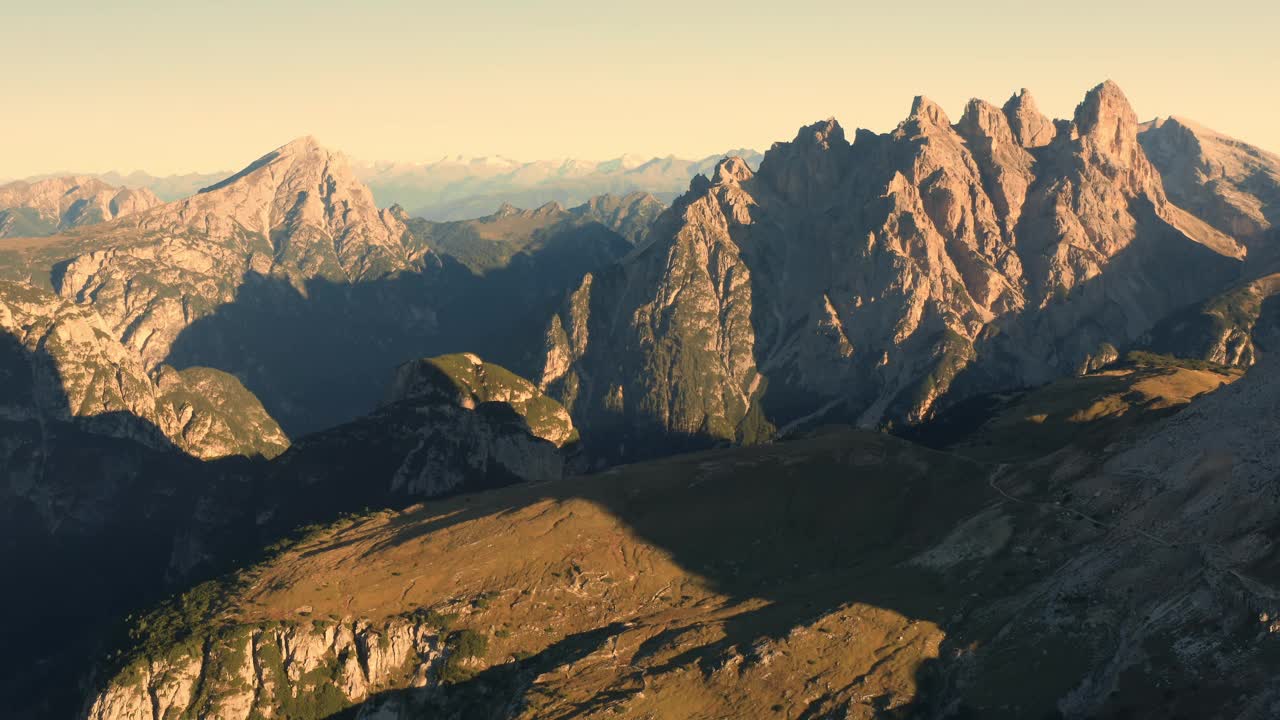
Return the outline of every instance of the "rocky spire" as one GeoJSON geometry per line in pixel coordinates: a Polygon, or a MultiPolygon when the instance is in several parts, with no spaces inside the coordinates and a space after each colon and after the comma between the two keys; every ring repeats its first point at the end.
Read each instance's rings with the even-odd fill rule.
{"type": "Polygon", "coordinates": [[[1123,92],[1114,82],[1108,80],[1089,91],[1075,111],[1074,123],[1079,139],[1082,155],[1086,161],[1097,165],[1101,170],[1114,179],[1121,181],[1131,194],[1150,194],[1157,205],[1162,204],[1164,193],[1158,177],[1148,161],[1137,139],[1138,127],[1137,116],[1123,92]]]}
{"type": "Polygon", "coordinates": [[[833,144],[846,145],[844,130],[834,116],[827,119],[801,128],[792,144],[796,146],[812,145],[827,149],[833,144]]]}
{"type": "Polygon", "coordinates": [[[745,161],[741,157],[733,156],[722,159],[715,168],[713,181],[716,185],[732,181],[737,182],[743,182],[753,177],[753,173],[745,161]]]}
{"type": "Polygon", "coordinates": [[[1008,120],[1002,111],[990,103],[979,99],[972,99],[966,106],[965,111],[956,127],[957,131],[967,138],[986,138],[997,144],[1011,144],[1017,142],[1008,120]]]}
{"type": "Polygon", "coordinates": [[[803,197],[811,199],[815,193],[810,190],[825,191],[834,187],[841,175],[841,160],[849,146],[843,129],[833,117],[801,128],[794,141],[775,143],[762,160],[757,174],[785,196],[798,200],[803,197]]]}
{"type": "Polygon", "coordinates": [[[948,128],[952,125],[945,111],[937,103],[922,95],[914,98],[910,113],[907,122],[914,120],[921,123],[940,128],[948,128]]]}
{"type": "Polygon", "coordinates": [[[1023,88],[1009,99],[1003,107],[1003,112],[1018,143],[1027,148],[1041,147],[1049,144],[1057,134],[1054,123],[1048,118],[1040,113],[1029,90],[1023,88]]]}
{"type": "Polygon", "coordinates": [[[1112,80],[1107,80],[1089,91],[1082,102],[1077,107],[1074,120],[1081,136],[1089,135],[1115,137],[1119,139],[1126,139],[1130,136],[1136,136],[1138,123],[1136,115],[1123,91],[1112,80]]]}

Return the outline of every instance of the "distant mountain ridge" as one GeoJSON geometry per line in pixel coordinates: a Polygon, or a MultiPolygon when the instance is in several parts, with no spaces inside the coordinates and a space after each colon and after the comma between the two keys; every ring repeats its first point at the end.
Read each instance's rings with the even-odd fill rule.
{"type": "MultiPolygon", "coordinates": [[[[454,155],[425,163],[352,161],[351,166],[354,177],[369,187],[379,206],[401,205],[409,215],[435,221],[451,221],[478,218],[494,213],[503,203],[531,209],[555,201],[567,207],[579,205],[600,194],[624,195],[635,192],[651,193],[666,203],[685,190],[694,174],[709,174],[721,157],[741,156],[754,167],[763,155],[751,149],[736,149],[698,159],[625,154],[611,160],[595,161],[572,158],[520,161],[498,156],[471,157],[454,155]]],[[[126,174],[114,172],[83,175],[109,184],[150,190],[164,203],[185,198],[228,177],[233,172],[199,173],[157,176],[139,170],[126,174]]],[[[28,181],[55,177],[55,175],[35,176],[28,181]]]]}
{"type": "Polygon", "coordinates": [[[86,176],[65,176],[32,181],[16,181],[0,185],[0,237],[49,235],[75,228],[107,221],[145,210],[160,204],[161,200],[147,188],[135,189],[109,184],[103,180],[86,176]]]}
{"type": "Polygon", "coordinates": [[[455,156],[424,164],[388,163],[365,163],[356,165],[356,176],[369,185],[379,203],[402,205],[411,215],[435,221],[459,220],[486,216],[505,204],[532,209],[555,201],[567,207],[585,203],[592,197],[606,194],[623,195],[635,192],[651,193],[666,203],[683,191],[694,175],[710,173],[720,158],[733,155],[742,157],[754,166],[762,156],[754,150],[738,149],[725,153],[692,160],[673,156],[646,158],[634,155],[624,155],[607,161],[590,161],[572,158],[524,162],[498,157],[467,158],[455,156]]]}

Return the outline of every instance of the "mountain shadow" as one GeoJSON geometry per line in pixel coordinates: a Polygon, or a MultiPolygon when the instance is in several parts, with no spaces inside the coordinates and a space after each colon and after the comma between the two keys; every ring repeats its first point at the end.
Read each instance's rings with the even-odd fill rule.
{"type": "Polygon", "coordinates": [[[598,222],[560,228],[543,242],[514,254],[500,267],[480,272],[445,254],[437,266],[352,284],[314,277],[298,286],[281,277],[246,273],[234,301],[191,324],[178,335],[165,362],[175,367],[210,366],[236,375],[260,400],[291,437],[334,426],[368,412],[382,399],[390,372],[401,363],[427,356],[470,351],[515,370],[521,376],[534,376],[546,319],[560,296],[589,271],[625,252],[630,244],[598,222]]]}
{"type": "MultiPolygon", "coordinates": [[[[1033,585],[1067,561],[1073,543],[1057,541],[1040,555],[1027,553],[999,536],[947,566],[931,566],[917,558],[947,543],[959,524],[978,516],[1028,539],[1061,532],[1059,520],[1031,505],[1006,504],[988,484],[993,468],[874,433],[837,430],[785,443],[676,457],[598,475],[457,498],[395,518],[374,541],[352,531],[330,548],[309,543],[303,556],[286,562],[305,579],[308,561],[323,564],[329,551],[374,567],[384,555],[399,557],[434,536],[487,538],[489,562],[568,568],[569,577],[621,576],[596,602],[618,607],[618,621],[597,630],[575,625],[570,604],[567,637],[530,657],[496,664],[476,676],[430,692],[418,689],[385,692],[338,716],[347,718],[387,709],[449,718],[575,717],[601,711],[644,716],[644,697],[673,693],[667,712],[698,715],[696,697],[683,707],[672,677],[688,671],[713,694],[731,687],[754,687],[769,700],[759,707],[741,706],[743,716],[844,717],[854,705],[876,708],[876,718],[936,717],[961,708],[950,689],[967,667],[966,649],[991,642],[1001,628],[988,609],[1033,585]],[[625,614],[627,568],[607,564],[618,554],[643,556],[648,545],[669,556],[685,580],[654,579],[656,609],[625,614]],[[541,677],[599,677],[587,657],[606,658],[605,637],[614,649],[627,646],[618,676],[603,686],[535,683],[541,677]],[[769,673],[788,678],[795,672],[797,689],[811,676],[844,682],[815,693],[769,695],[778,688],[752,674],[769,673]],[[910,638],[862,658],[860,635],[887,621],[910,638]],[[637,543],[592,552],[598,518],[614,517],[637,543]],[[548,536],[542,524],[521,531],[522,521],[549,516],[564,534],[548,536]],[[864,683],[881,665],[894,667],[892,684],[864,683]],[[514,532],[519,556],[505,557],[505,538],[514,532]],[[820,641],[821,651],[800,644],[820,641]]],[[[981,705],[1008,692],[1012,717],[1050,717],[1056,692],[1066,692],[1077,678],[1056,673],[1021,688],[1007,688],[1003,677],[980,683],[981,705]]],[[[521,616],[518,588],[510,589],[516,600],[492,601],[478,622],[504,627],[540,627],[547,619],[521,616]]],[[[1033,675],[1043,661],[1028,649],[1024,668],[1033,675]]],[[[1066,636],[1039,638],[1044,642],[1070,643],[1066,636]]],[[[431,572],[452,576],[452,562],[431,572]]],[[[539,584],[563,582],[547,575],[539,584]]]]}
{"type": "MultiPolygon", "coordinates": [[[[313,582],[309,567],[327,567],[337,557],[360,559],[348,581],[359,588],[383,587],[380,566],[411,574],[412,559],[426,560],[431,573],[448,576],[441,593],[475,593],[470,579],[485,573],[522,575],[534,567],[546,574],[493,596],[471,622],[474,628],[506,628],[527,639],[546,623],[566,624],[566,639],[580,637],[596,607],[611,608],[609,644],[584,657],[498,660],[487,672],[431,693],[415,689],[383,693],[350,713],[430,707],[423,716],[469,718],[619,716],[704,716],[726,706],[742,717],[1010,718],[1207,716],[1223,701],[1239,702],[1257,678],[1188,665],[1166,654],[1103,683],[1108,658],[1125,651],[1129,635],[1092,626],[1088,617],[1111,616],[1121,629],[1149,623],[1168,595],[1204,582],[1197,549],[1093,516],[1067,485],[1046,477],[1048,469],[1088,458],[1067,450],[1050,463],[1017,468],[930,451],[883,434],[835,430],[774,445],[695,454],[622,468],[606,474],[461,498],[339,533],[339,545],[309,544],[306,552],[285,561],[291,582],[313,582]],[[463,562],[440,553],[484,541],[485,571],[458,575],[463,562]],[[1094,584],[1099,563],[1114,563],[1122,588],[1094,584]],[[1125,590],[1122,577],[1144,572],[1152,581],[1125,590]],[[554,609],[542,610],[519,587],[532,588],[554,609]],[[650,547],[676,566],[669,571],[647,554],[650,547]],[[711,704],[722,693],[736,698],[727,706],[711,704]],[[551,592],[569,582],[574,593],[551,592]]],[[[1225,615],[1209,633],[1248,633],[1248,623],[1225,615]]]]}
{"type": "Polygon", "coordinates": [[[0,333],[0,461],[4,484],[0,497],[0,567],[4,568],[7,592],[0,593],[0,613],[11,620],[0,631],[0,701],[8,717],[70,717],[80,708],[75,688],[108,645],[108,637],[124,616],[154,604],[166,591],[175,543],[195,513],[199,495],[215,482],[240,482],[255,463],[243,458],[204,463],[181,452],[154,424],[127,412],[109,412],[86,417],[74,417],[57,375],[57,364],[43,351],[31,352],[8,333],[0,333]]]}
{"type": "Polygon", "coordinates": [[[484,364],[493,388],[470,388],[464,398],[458,378],[429,361],[415,365],[411,390],[365,417],[300,440],[275,459],[235,457],[203,462],[173,445],[153,423],[125,411],[74,416],[56,362],[42,351],[32,353],[9,334],[0,333],[0,462],[4,468],[5,492],[0,493],[0,560],[13,590],[0,598],[0,612],[23,621],[7,624],[0,637],[6,648],[22,649],[0,660],[0,698],[17,718],[70,717],[75,713],[94,663],[129,643],[123,635],[130,616],[154,606],[171,591],[260,561],[265,548],[309,524],[328,523],[362,508],[406,505],[422,497],[561,477],[573,426],[559,427],[555,402],[537,396],[527,383],[513,387],[505,370],[484,364]],[[479,392],[516,393],[520,409],[504,401],[465,402],[479,392]],[[416,478],[426,478],[437,484],[419,488],[416,478]]]}

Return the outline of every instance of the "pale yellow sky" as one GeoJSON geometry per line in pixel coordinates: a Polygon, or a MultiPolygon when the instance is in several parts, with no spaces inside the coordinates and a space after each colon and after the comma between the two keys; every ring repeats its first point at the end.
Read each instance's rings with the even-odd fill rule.
{"type": "Polygon", "coordinates": [[[1067,117],[1087,89],[1109,76],[1123,87],[1141,117],[1176,114],[1274,151],[1280,151],[1278,3],[1233,0],[1205,3],[1076,0],[1068,5],[1000,1],[885,3],[680,2],[602,3],[598,1],[426,3],[276,2],[266,8],[244,1],[196,6],[152,0],[106,4],[72,0],[53,7],[32,3],[5,11],[7,68],[0,88],[0,178],[56,171],[146,170],[155,173],[234,169],[296,136],[313,133],[327,145],[367,160],[427,161],[447,154],[502,155],[525,160],[570,156],[601,160],[625,153],[697,157],[744,145],[764,150],[774,140],[791,139],[800,125],[834,114],[845,126],[887,131],[906,115],[913,95],[926,93],[956,117],[970,96],[1001,102],[1019,87],[1029,87],[1046,113],[1067,117]]]}

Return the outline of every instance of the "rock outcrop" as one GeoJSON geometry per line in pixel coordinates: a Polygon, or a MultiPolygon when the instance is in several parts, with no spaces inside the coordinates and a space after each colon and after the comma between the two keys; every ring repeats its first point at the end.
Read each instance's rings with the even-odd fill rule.
{"type": "Polygon", "coordinates": [[[567,411],[528,381],[473,355],[466,354],[424,359],[399,367],[384,405],[349,423],[300,438],[267,468],[258,499],[259,522],[282,530],[340,514],[353,508],[400,506],[431,497],[525,482],[542,482],[564,476],[579,435],[567,411]]]}
{"type": "Polygon", "coordinates": [[[109,332],[141,357],[148,373],[166,363],[181,368],[211,366],[236,374],[294,435],[350,421],[375,404],[388,367],[416,357],[464,350],[501,355],[506,364],[527,363],[535,344],[536,330],[523,342],[509,338],[531,323],[525,314],[537,311],[539,322],[554,299],[588,272],[622,257],[663,205],[649,194],[599,198],[568,211],[555,203],[530,211],[511,209],[470,222],[434,223],[411,219],[398,208],[381,210],[344,158],[308,137],[293,141],[191,197],[39,243],[0,248],[0,275],[50,287],[61,296],[92,307],[105,321],[109,332]],[[294,351],[310,354],[314,361],[301,370],[293,360],[294,351]],[[431,248],[439,243],[446,258],[431,248]]]}
{"type": "Polygon", "coordinates": [[[32,182],[18,181],[0,185],[0,237],[52,235],[75,228],[104,222],[144,211],[161,204],[160,199],[148,189],[134,189],[109,185],[101,180],[92,177],[75,176],[44,179],[32,182]]]}
{"type": "Polygon", "coordinates": [[[386,404],[411,403],[415,404],[440,403],[455,405],[467,410],[477,410],[483,405],[491,403],[506,405],[524,420],[531,434],[558,447],[577,441],[578,434],[567,411],[560,404],[548,397],[530,382],[493,363],[486,363],[473,354],[459,354],[420,360],[402,365],[395,373],[386,404]]]}
{"type": "Polygon", "coordinates": [[[916,98],[908,118],[886,136],[860,130],[851,144],[834,119],[803,128],[793,142],[774,144],[754,174],[741,160],[723,160],[711,178],[699,178],[656,222],[639,248],[615,267],[588,277],[549,324],[541,383],[592,434],[615,427],[653,431],[668,443],[684,438],[744,442],[820,417],[844,417],[868,426],[921,421],[939,404],[977,392],[1034,384],[1091,367],[1100,346],[1128,347],[1166,314],[1224,289],[1239,276],[1244,247],[1172,203],[1137,139],[1138,121],[1120,89],[1108,81],[1090,91],[1070,122],[1049,123],[1024,90],[1002,108],[974,100],[957,123],[928,98],[916,98]]]}
{"type": "Polygon", "coordinates": [[[158,450],[176,449],[203,459],[240,455],[274,456],[288,447],[288,440],[257,400],[232,375],[199,367],[179,372],[163,366],[154,381],[139,357],[114,339],[107,325],[94,310],[19,283],[0,282],[0,339],[7,343],[6,364],[9,390],[5,413],[6,420],[74,423],[90,432],[137,442],[158,450]]]}
{"type": "MultiPolygon", "coordinates": [[[[360,667],[359,618],[434,618],[474,637],[484,656],[461,681],[447,682],[420,650],[388,690],[350,710],[353,717],[494,716],[529,718],[570,716],[588,707],[608,715],[765,717],[781,708],[817,716],[875,718],[889,710],[907,717],[1270,717],[1280,705],[1280,686],[1270,663],[1280,641],[1274,526],[1280,514],[1277,375],[1272,357],[1243,376],[1174,364],[1124,368],[1062,381],[1026,394],[1005,419],[1021,425],[1070,425],[1055,437],[1005,426],[979,429],[974,444],[936,453],[883,433],[834,428],[766,446],[695,453],[612,469],[606,473],[362,515],[316,531],[212,595],[214,610],[200,617],[136,624],[159,639],[109,680],[91,707],[124,709],[111,718],[153,717],[139,701],[151,690],[212,716],[214,706],[195,700],[203,679],[233,697],[254,699],[263,715],[303,716],[284,702],[345,702],[364,693],[376,674],[360,667]],[[313,678],[280,682],[298,695],[254,694],[223,679],[253,665],[244,651],[279,645],[280,619],[302,618],[295,673],[272,670],[272,677],[313,678]]],[[[251,655],[271,669],[277,655],[251,655]]],[[[248,688],[265,686],[244,671],[248,688]]]]}
{"type": "Polygon", "coordinates": [[[227,628],[194,647],[168,647],[155,656],[143,654],[135,659],[92,704],[85,717],[89,720],[155,720],[172,717],[213,717],[240,720],[256,717],[323,718],[385,690],[424,687],[437,682],[446,653],[445,642],[438,629],[417,620],[399,618],[375,624],[364,621],[310,621],[227,628]]]}
{"type": "Polygon", "coordinates": [[[1141,344],[1155,352],[1245,368],[1252,366],[1260,356],[1259,343],[1279,340],[1280,320],[1276,298],[1280,293],[1280,274],[1270,274],[1240,285],[1210,299],[1172,314],[1156,325],[1143,339],[1141,344]]]}

